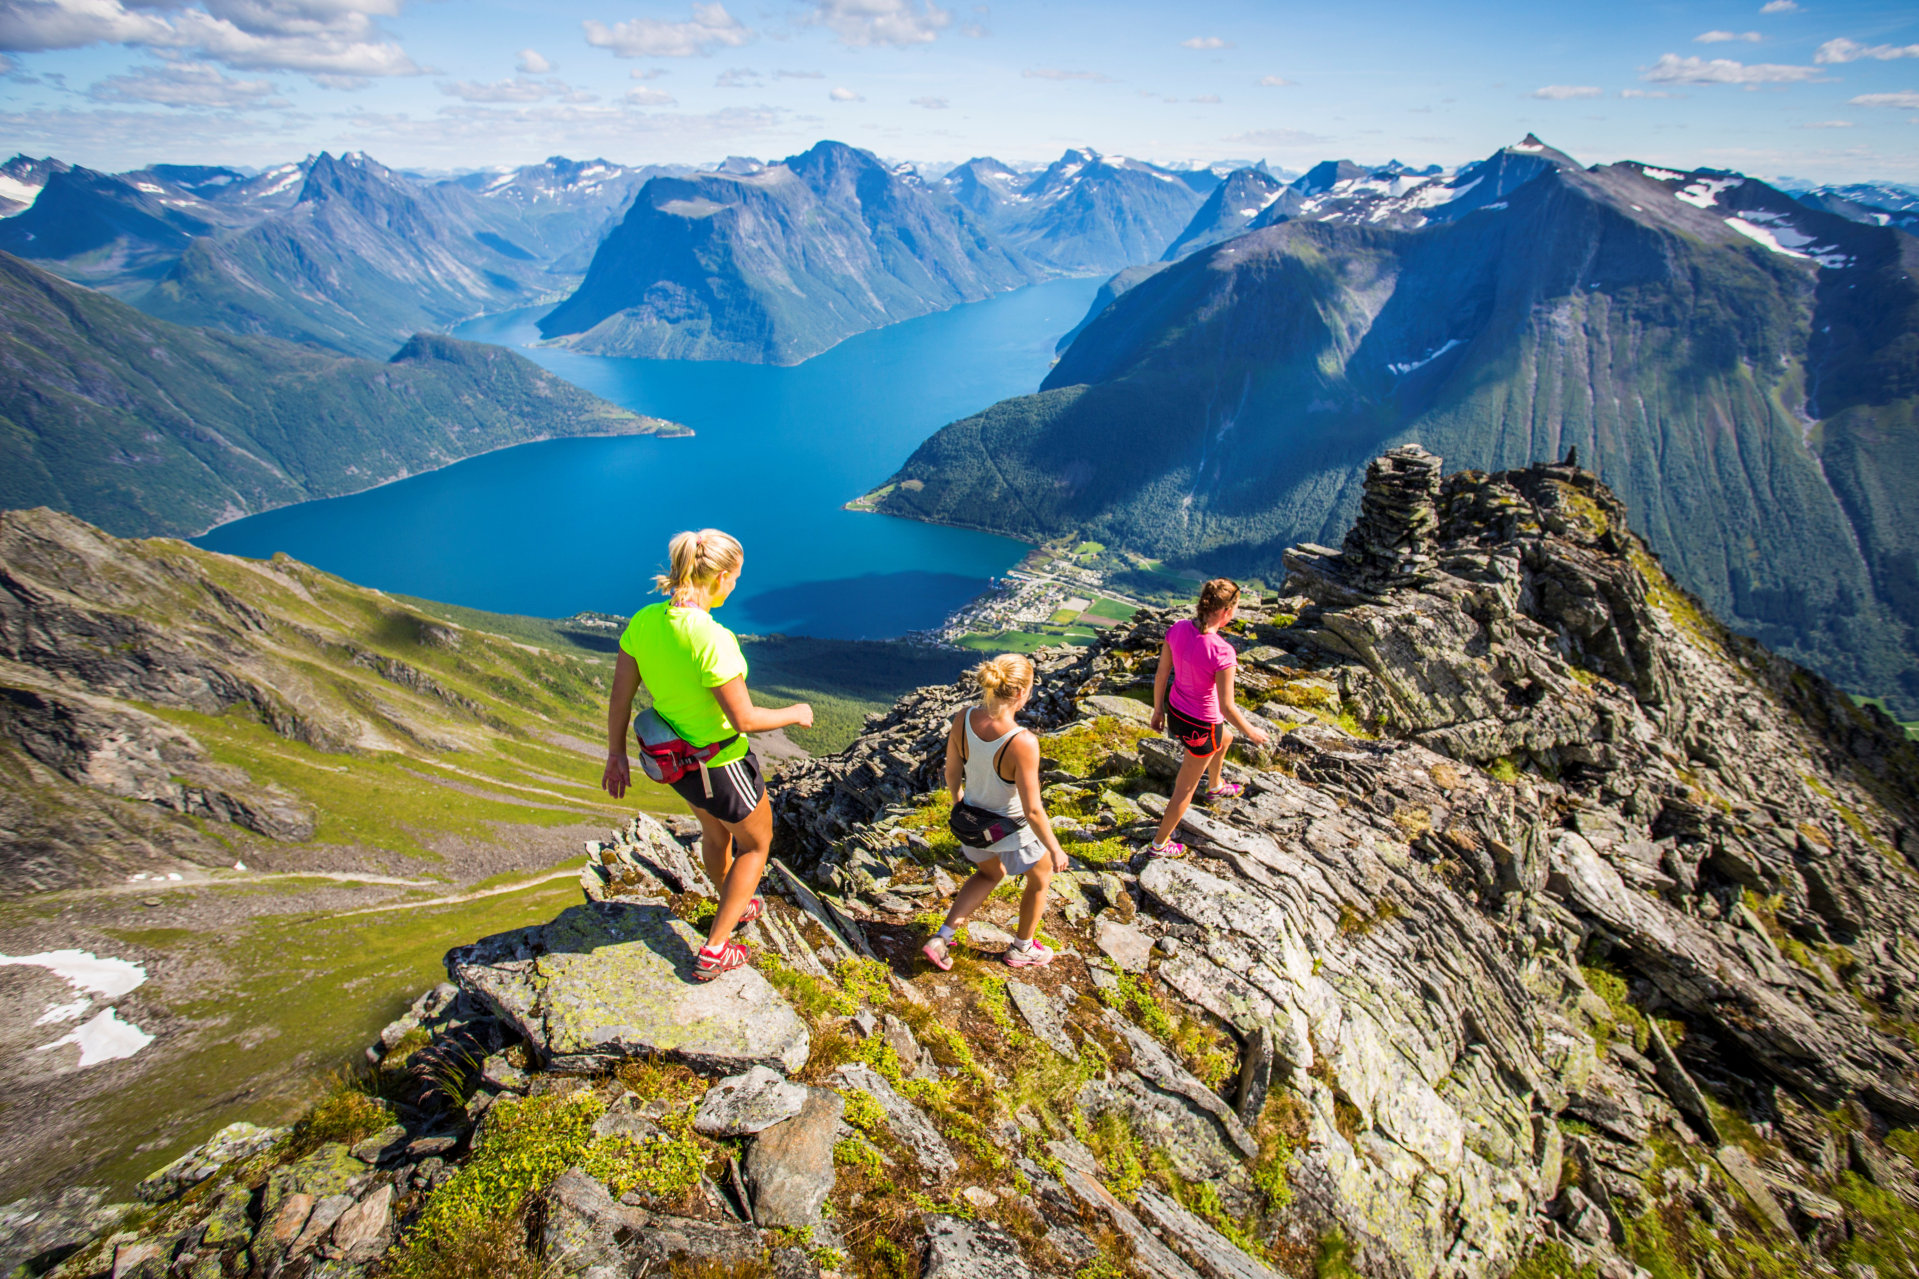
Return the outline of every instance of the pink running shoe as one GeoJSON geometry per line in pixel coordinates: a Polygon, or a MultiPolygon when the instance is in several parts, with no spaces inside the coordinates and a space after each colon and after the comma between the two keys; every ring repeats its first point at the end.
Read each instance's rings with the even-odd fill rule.
{"type": "Polygon", "coordinates": [[[948,943],[935,936],[923,946],[922,952],[928,961],[941,971],[950,971],[953,965],[950,957],[948,943]]]}
{"type": "Polygon", "coordinates": [[[1036,941],[1031,946],[1023,948],[1016,945],[1009,946],[1003,954],[1003,961],[1007,966],[1017,968],[1033,966],[1044,966],[1054,958],[1056,952],[1036,941]]]}
{"type": "Polygon", "coordinates": [[[1187,846],[1180,842],[1171,840],[1164,845],[1156,845],[1149,843],[1142,850],[1150,857],[1158,859],[1175,859],[1184,857],[1187,853],[1187,846]]]}
{"type": "Polygon", "coordinates": [[[1234,782],[1226,782],[1219,786],[1208,790],[1201,796],[1202,802],[1211,803],[1223,799],[1239,797],[1245,789],[1242,784],[1234,782]]]}

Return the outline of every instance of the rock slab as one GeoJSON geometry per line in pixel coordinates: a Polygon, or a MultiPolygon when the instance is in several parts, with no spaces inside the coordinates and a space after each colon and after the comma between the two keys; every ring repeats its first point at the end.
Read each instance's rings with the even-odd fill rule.
{"type": "Polygon", "coordinates": [[[835,1184],[834,1145],[844,1111],[844,1098],[829,1089],[808,1088],[805,1104],[798,1115],[765,1129],[755,1139],[745,1161],[744,1176],[751,1196],[753,1220],[767,1227],[807,1228],[822,1223],[822,1207],[835,1184]]]}
{"type": "Polygon", "coordinates": [[[989,1222],[968,1220],[957,1216],[929,1213],[923,1215],[922,1221],[926,1234],[926,1253],[920,1279],[1030,1279],[1033,1273],[1022,1258],[1017,1242],[1003,1230],[989,1222]]]}
{"type": "Polygon", "coordinates": [[[605,1070],[630,1057],[657,1053],[677,1058],[706,1073],[738,1073],[760,1064],[793,1073],[806,1063],[810,1045],[806,1026],[762,975],[747,966],[703,985],[694,981],[694,954],[703,939],[663,906],[615,902],[592,902],[568,909],[550,923],[494,935],[448,952],[445,963],[451,977],[515,1027],[539,1053],[549,1071],[577,1074],[605,1070]]]}
{"type": "Polygon", "coordinates": [[[693,1126],[699,1132],[715,1137],[750,1135],[797,1116],[806,1104],[807,1088],[791,1083],[778,1073],[765,1066],[756,1066],[744,1073],[723,1079],[706,1093],[695,1115],[693,1126]]]}

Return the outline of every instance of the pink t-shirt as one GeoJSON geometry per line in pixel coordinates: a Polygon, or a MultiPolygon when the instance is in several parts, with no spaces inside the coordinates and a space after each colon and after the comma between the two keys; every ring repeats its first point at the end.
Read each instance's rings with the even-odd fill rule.
{"type": "Polygon", "coordinates": [[[1203,722],[1221,722],[1222,717],[1218,699],[1216,678],[1219,672],[1237,667],[1236,650],[1218,634],[1203,632],[1193,619],[1182,619],[1169,629],[1166,641],[1173,663],[1173,674],[1169,690],[1169,700],[1173,707],[1192,719],[1203,722]]]}

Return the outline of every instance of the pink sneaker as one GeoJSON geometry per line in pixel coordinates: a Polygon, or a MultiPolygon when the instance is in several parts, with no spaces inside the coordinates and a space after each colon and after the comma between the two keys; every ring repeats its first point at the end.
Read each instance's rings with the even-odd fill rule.
{"type": "Polygon", "coordinates": [[[1146,844],[1142,850],[1150,857],[1162,859],[1175,859],[1184,857],[1187,853],[1187,846],[1180,842],[1170,840],[1164,845],[1146,844]]]}
{"type": "Polygon", "coordinates": [[[1208,790],[1201,796],[1202,802],[1210,803],[1229,798],[1235,798],[1243,794],[1244,788],[1242,784],[1235,782],[1226,782],[1219,786],[1208,790]]]}
{"type": "Polygon", "coordinates": [[[936,936],[928,941],[922,948],[923,955],[940,971],[950,971],[953,965],[950,957],[948,944],[936,936]]]}
{"type": "Polygon", "coordinates": [[[1003,961],[1007,966],[1017,968],[1046,965],[1056,956],[1054,951],[1035,941],[1031,946],[1023,948],[1016,945],[1009,946],[1003,954],[1003,961]]]}

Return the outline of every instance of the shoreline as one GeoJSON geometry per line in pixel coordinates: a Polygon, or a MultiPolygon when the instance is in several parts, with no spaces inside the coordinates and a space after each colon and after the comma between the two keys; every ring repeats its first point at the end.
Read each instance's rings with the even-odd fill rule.
{"type": "MultiPolygon", "coordinates": [[[[391,477],[348,491],[307,497],[297,500],[267,506],[219,521],[193,534],[152,534],[151,537],[170,537],[191,543],[218,530],[254,517],[297,506],[355,496],[443,470],[482,457],[520,447],[559,440],[651,437],[662,439],[692,439],[697,433],[685,424],[632,412],[633,417],[674,429],[660,430],[600,431],[561,435],[546,435],[513,442],[450,459],[439,465],[391,477]]],[[[237,554],[215,551],[219,554],[237,554]]]]}

